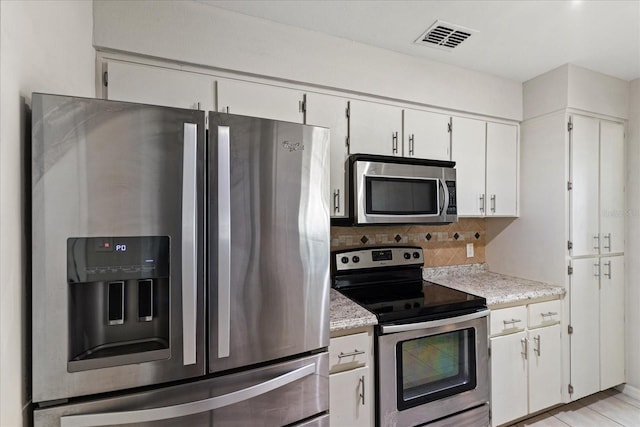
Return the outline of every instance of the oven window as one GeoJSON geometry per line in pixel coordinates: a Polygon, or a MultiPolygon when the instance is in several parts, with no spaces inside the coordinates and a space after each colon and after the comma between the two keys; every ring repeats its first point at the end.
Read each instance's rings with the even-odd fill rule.
{"type": "Polygon", "coordinates": [[[438,184],[436,179],[421,179],[378,177],[366,177],[366,210],[367,214],[414,215],[435,215],[439,213],[438,196],[438,184]]]}
{"type": "Polygon", "coordinates": [[[397,353],[398,395],[398,409],[405,409],[453,395],[476,387],[476,369],[475,332],[474,328],[470,328],[399,342],[396,348],[397,353]]]}

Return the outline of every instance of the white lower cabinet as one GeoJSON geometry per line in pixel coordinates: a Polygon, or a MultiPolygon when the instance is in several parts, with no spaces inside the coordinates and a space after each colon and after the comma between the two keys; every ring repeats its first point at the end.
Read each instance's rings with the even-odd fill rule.
{"type": "Polygon", "coordinates": [[[491,312],[491,402],[492,426],[498,426],[560,403],[562,399],[561,351],[560,300],[552,301],[496,310],[491,312]]]}
{"type": "Polygon", "coordinates": [[[374,425],[374,397],[373,358],[373,333],[371,329],[367,331],[338,337],[331,338],[329,347],[330,359],[330,426],[335,427],[370,427],[374,425]]]}

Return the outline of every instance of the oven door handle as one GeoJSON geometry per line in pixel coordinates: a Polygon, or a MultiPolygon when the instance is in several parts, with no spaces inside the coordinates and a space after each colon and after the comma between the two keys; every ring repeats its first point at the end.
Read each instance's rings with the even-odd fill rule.
{"type": "Polygon", "coordinates": [[[438,320],[415,323],[396,325],[381,325],[382,334],[397,333],[439,327],[468,321],[488,316],[491,310],[486,309],[484,310],[469,314],[451,318],[439,319],[438,320]]]}

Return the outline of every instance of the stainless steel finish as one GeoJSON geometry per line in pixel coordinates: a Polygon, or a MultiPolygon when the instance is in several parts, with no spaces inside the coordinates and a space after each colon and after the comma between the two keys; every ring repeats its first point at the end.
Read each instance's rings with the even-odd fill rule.
{"type": "MultiPolygon", "coordinates": [[[[35,427],[55,426],[70,427],[80,426],[133,425],[144,427],[213,426],[217,427],[258,425],[271,427],[287,425],[329,410],[328,387],[328,352],[240,373],[148,391],[74,404],[34,410],[35,427]]],[[[323,426],[322,416],[308,421],[310,426],[323,426]]],[[[305,426],[308,422],[304,422],[299,426],[305,426]]]]}
{"type": "Polygon", "coordinates": [[[218,288],[218,302],[217,306],[218,326],[218,358],[228,357],[230,353],[231,322],[230,318],[231,314],[231,197],[230,131],[228,126],[219,126],[217,130],[218,134],[218,159],[217,163],[218,179],[217,195],[218,217],[218,232],[217,236],[218,254],[217,264],[218,268],[217,284],[218,288]]]}
{"type": "Polygon", "coordinates": [[[392,152],[395,154],[399,153],[398,152],[398,132],[394,132],[392,135],[392,152]]]}
{"type": "Polygon", "coordinates": [[[528,341],[526,338],[522,338],[521,341],[522,346],[523,350],[521,351],[521,355],[523,355],[524,359],[527,360],[528,358],[528,341]]]}
{"type": "Polygon", "coordinates": [[[608,261],[603,264],[607,267],[607,272],[603,274],[603,275],[609,279],[611,279],[611,261],[608,261]]]}
{"type": "Polygon", "coordinates": [[[229,268],[229,315],[228,338],[226,320],[213,310],[210,314],[209,346],[215,350],[208,355],[210,372],[218,372],[304,353],[328,346],[330,224],[328,129],[291,123],[227,114],[209,113],[209,170],[214,171],[220,167],[222,157],[229,159],[229,186],[224,182],[227,171],[209,174],[210,201],[208,239],[210,243],[209,264],[209,307],[226,308],[226,277],[222,281],[221,270],[229,268]],[[229,250],[229,265],[223,256],[219,253],[229,250]],[[230,238],[229,246],[215,243],[230,238]]]}
{"type": "Polygon", "coordinates": [[[541,313],[541,315],[543,318],[547,317],[551,317],[559,314],[556,312],[548,312],[546,313],[541,313]]]}
{"type": "Polygon", "coordinates": [[[424,425],[423,427],[489,427],[490,423],[490,408],[488,404],[480,406],[443,419],[435,422],[424,425]]]}
{"type": "Polygon", "coordinates": [[[534,340],[534,348],[533,350],[540,358],[541,354],[541,339],[540,335],[538,335],[533,338],[534,340]]]}
{"type": "Polygon", "coordinates": [[[383,334],[399,333],[404,332],[437,328],[444,327],[448,325],[466,322],[476,319],[484,318],[488,316],[490,311],[488,310],[483,310],[466,315],[442,319],[438,320],[414,323],[397,325],[384,325],[380,327],[383,334]]]}
{"type": "Polygon", "coordinates": [[[354,193],[348,195],[353,198],[353,218],[355,223],[363,225],[380,223],[384,224],[399,223],[403,224],[410,223],[445,223],[457,221],[457,215],[447,214],[447,209],[449,205],[447,186],[441,183],[456,180],[456,170],[452,168],[446,168],[414,164],[398,163],[389,163],[360,160],[355,163],[351,173],[354,187],[348,190],[354,193]],[[419,215],[402,215],[368,214],[366,210],[366,177],[408,178],[413,179],[438,180],[446,192],[444,197],[439,197],[437,204],[441,207],[440,212],[431,215],[427,214],[419,215]]]}
{"type": "Polygon", "coordinates": [[[496,195],[494,194],[492,195],[491,196],[491,212],[494,213],[495,213],[496,209],[496,195]]]}
{"type": "Polygon", "coordinates": [[[295,425],[291,427],[330,427],[330,418],[329,414],[325,414],[299,424],[295,424],[295,425]]]}
{"type": "Polygon", "coordinates": [[[61,427],[87,427],[104,426],[137,423],[145,423],[182,417],[211,411],[248,400],[289,384],[305,377],[316,373],[317,367],[315,362],[259,384],[254,385],[248,388],[198,401],[156,408],[126,411],[64,416],[61,419],[61,427]]]}
{"type": "Polygon", "coordinates": [[[183,187],[184,123],[197,125],[198,176],[197,183],[197,217],[204,218],[204,113],[195,110],[175,109],[101,100],[34,94],[32,98],[32,192],[33,370],[33,402],[40,402],[126,389],[203,375],[205,371],[204,276],[204,226],[199,222],[197,230],[196,316],[197,322],[195,330],[196,364],[183,366],[183,339],[190,339],[183,336],[182,291],[183,266],[182,239],[183,221],[181,204],[183,187]],[[168,295],[170,299],[169,353],[160,360],[144,361],[133,354],[122,356],[119,365],[69,373],[69,307],[65,242],[71,237],[98,237],[102,236],[170,236],[172,243],[170,276],[165,280],[172,285],[168,295]]]}
{"type": "Polygon", "coordinates": [[[412,156],[414,155],[414,142],[415,138],[414,134],[411,134],[409,137],[409,155],[412,156]]]}
{"type": "Polygon", "coordinates": [[[595,234],[593,238],[595,241],[595,245],[594,243],[593,249],[594,249],[598,250],[600,247],[600,234],[595,234]]]}
{"type": "Polygon", "coordinates": [[[334,253],[336,269],[338,271],[343,271],[367,268],[375,268],[395,266],[399,266],[422,265],[424,262],[423,249],[418,247],[392,247],[384,249],[391,252],[392,260],[385,260],[373,261],[372,253],[376,250],[366,249],[356,249],[338,253],[334,253]],[[347,263],[343,263],[342,259],[347,257],[347,263]],[[409,254],[409,259],[405,259],[405,254],[409,254]],[[418,254],[417,258],[412,257],[414,253],[418,254]]]}
{"type": "Polygon", "coordinates": [[[192,123],[185,123],[183,133],[182,204],[182,283],[183,365],[191,365],[196,363],[197,292],[197,220],[197,181],[198,177],[197,160],[197,125],[192,123]]]}
{"type": "Polygon", "coordinates": [[[365,389],[366,391],[365,382],[365,377],[363,374],[359,380],[359,384],[361,391],[362,392],[358,395],[361,399],[361,403],[364,407],[365,403],[365,389]]]}
{"type": "MultiPolygon", "coordinates": [[[[449,319],[450,323],[438,326],[398,333],[391,333],[378,336],[378,360],[379,384],[384,384],[378,391],[379,413],[380,425],[395,425],[402,426],[415,425],[479,406],[485,404],[489,401],[490,390],[488,352],[488,311],[484,311],[483,317],[460,321],[461,317],[449,319]],[[475,389],[463,392],[405,410],[399,411],[396,404],[397,398],[396,347],[399,342],[468,328],[475,328],[475,340],[477,385],[475,389]]],[[[457,426],[459,424],[443,424],[457,426]]]]}
{"type": "Polygon", "coordinates": [[[352,352],[346,353],[340,352],[340,354],[338,356],[339,359],[343,358],[356,356],[358,355],[365,354],[365,351],[361,351],[356,349],[352,352]]]}
{"type": "Polygon", "coordinates": [[[479,196],[480,204],[480,208],[479,208],[481,213],[484,213],[485,211],[485,196],[486,195],[482,194],[479,196]]]}
{"type": "Polygon", "coordinates": [[[611,253],[611,233],[609,233],[603,237],[606,239],[607,239],[607,243],[604,245],[604,249],[607,249],[609,253],[610,251],[611,253]]]}
{"type": "Polygon", "coordinates": [[[335,189],[333,193],[333,200],[334,208],[334,212],[339,212],[340,210],[340,191],[339,189],[335,189]]]}

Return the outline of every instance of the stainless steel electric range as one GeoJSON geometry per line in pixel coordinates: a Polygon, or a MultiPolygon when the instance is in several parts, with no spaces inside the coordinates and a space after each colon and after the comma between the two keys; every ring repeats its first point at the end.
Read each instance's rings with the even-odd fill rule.
{"type": "Polygon", "coordinates": [[[489,395],[490,391],[487,324],[489,311],[484,298],[422,280],[423,252],[419,247],[395,246],[337,251],[332,253],[332,287],[378,316],[378,324],[375,331],[376,387],[376,422],[378,426],[480,427],[489,425],[489,395]]]}

